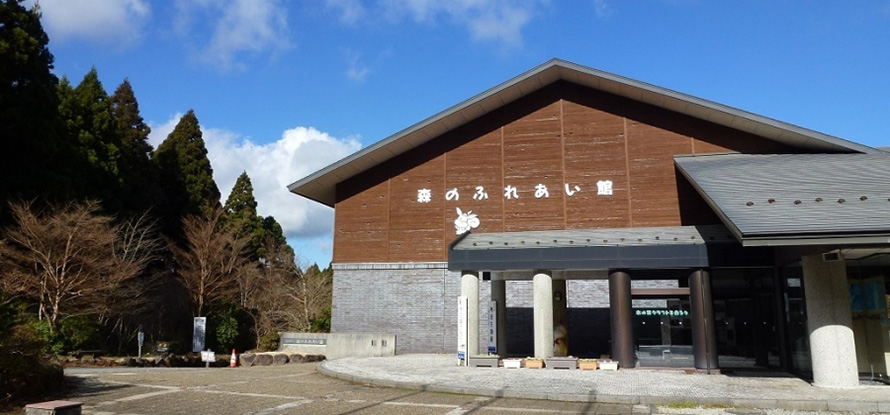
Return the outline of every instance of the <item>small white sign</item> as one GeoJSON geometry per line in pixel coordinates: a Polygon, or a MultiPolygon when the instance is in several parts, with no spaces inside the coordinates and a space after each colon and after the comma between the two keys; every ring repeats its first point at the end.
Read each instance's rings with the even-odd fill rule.
{"type": "Polygon", "coordinates": [[[460,360],[466,360],[467,356],[468,320],[467,311],[468,313],[468,299],[465,295],[458,298],[458,342],[457,355],[460,360]]]}
{"type": "Polygon", "coordinates": [[[497,301],[490,301],[489,307],[488,318],[488,352],[491,354],[497,354],[497,301]]]}
{"type": "Polygon", "coordinates": [[[202,350],[201,355],[202,362],[215,362],[216,360],[215,352],[211,351],[203,351],[202,350]]]}

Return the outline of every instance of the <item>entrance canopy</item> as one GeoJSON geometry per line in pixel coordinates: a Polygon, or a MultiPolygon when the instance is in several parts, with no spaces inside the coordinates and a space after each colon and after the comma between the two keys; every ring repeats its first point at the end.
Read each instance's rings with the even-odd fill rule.
{"type": "Polygon", "coordinates": [[[448,268],[453,271],[470,270],[502,271],[529,270],[661,269],[668,268],[701,268],[754,262],[771,263],[770,252],[762,250],[742,250],[732,233],[721,225],[696,226],[569,230],[536,231],[476,234],[466,233],[454,241],[449,248],[448,268]]]}
{"type": "Polygon", "coordinates": [[[692,184],[743,246],[832,245],[877,245],[890,243],[890,153],[881,152],[872,154],[727,154],[675,157],[675,163],[679,170],[692,184]]]}

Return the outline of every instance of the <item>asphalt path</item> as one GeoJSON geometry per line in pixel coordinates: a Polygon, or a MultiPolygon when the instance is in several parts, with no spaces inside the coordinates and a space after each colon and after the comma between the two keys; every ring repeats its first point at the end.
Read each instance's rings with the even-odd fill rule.
{"type": "Polygon", "coordinates": [[[395,389],[347,382],[318,374],[314,362],[278,366],[243,368],[116,368],[112,369],[70,368],[65,371],[74,389],[63,399],[83,402],[83,415],[182,415],[209,414],[215,415],[342,414],[500,414],[649,414],[649,408],[639,406],[595,403],[562,402],[486,397],[395,389]]]}

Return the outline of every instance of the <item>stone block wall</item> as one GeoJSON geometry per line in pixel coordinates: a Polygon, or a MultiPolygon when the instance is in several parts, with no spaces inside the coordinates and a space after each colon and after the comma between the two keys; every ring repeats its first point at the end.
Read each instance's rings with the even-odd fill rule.
{"type": "MultiPolygon", "coordinates": [[[[457,353],[457,299],[460,294],[460,273],[448,271],[444,262],[428,263],[390,263],[334,264],[334,279],[331,333],[387,333],[396,335],[396,353],[457,353]]],[[[608,353],[609,327],[608,280],[568,280],[567,293],[570,353],[577,355],[590,355],[594,353],[608,353]]],[[[533,298],[531,281],[507,281],[508,351],[512,354],[533,354],[533,298]]],[[[479,311],[480,354],[487,353],[487,312],[491,289],[490,281],[483,281],[480,276],[479,311]]],[[[665,282],[651,281],[633,281],[634,286],[661,286],[665,282]]],[[[638,307],[655,306],[656,304],[634,304],[638,307]]],[[[664,300],[642,300],[646,303],[664,300]]]]}

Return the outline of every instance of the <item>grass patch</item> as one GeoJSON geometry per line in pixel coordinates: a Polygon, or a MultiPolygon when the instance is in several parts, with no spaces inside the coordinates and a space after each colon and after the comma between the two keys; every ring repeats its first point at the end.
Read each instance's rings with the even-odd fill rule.
{"type": "Polygon", "coordinates": [[[665,408],[677,410],[688,409],[726,409],[732,407],[727,405],[721,404],[698,404],[692,401],[679,401],[672,403],[667,404],[663,404],[657,405],[665,408]]]}
{"type": "Polygon", "coordinates": [[[668,408],[675,409],[692,409],[700,407],[695,403],[691,401],[681,401],[662,405],[668,408]]]}

